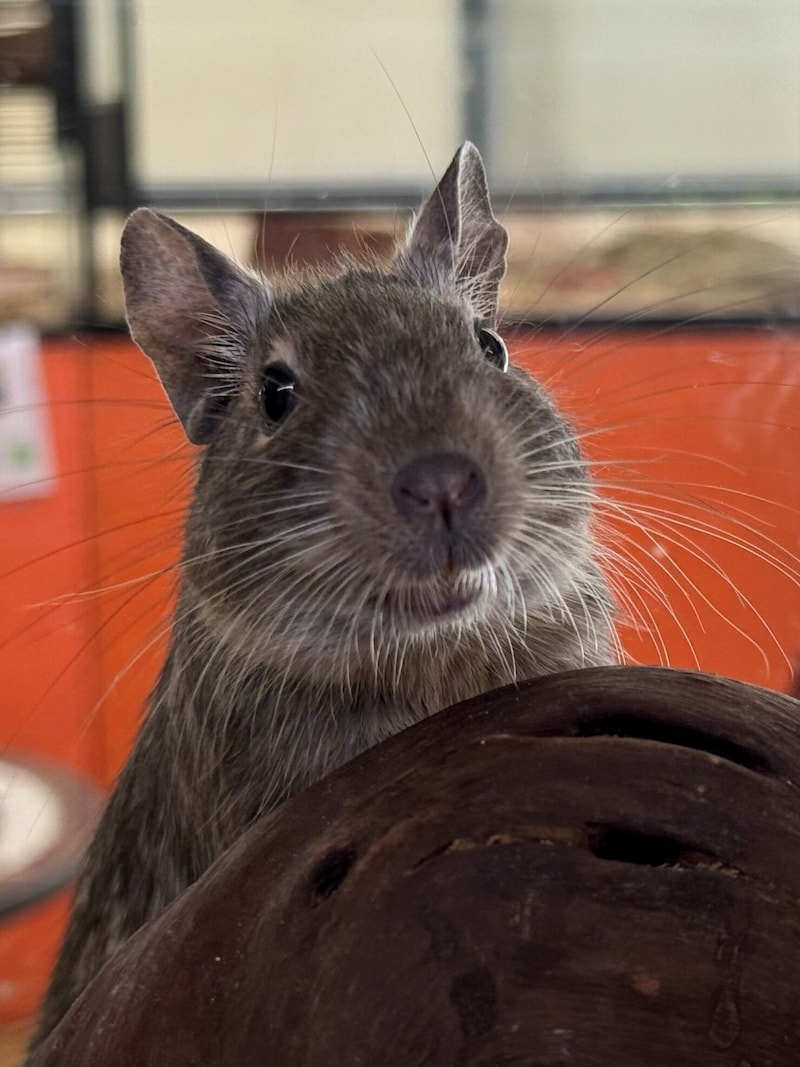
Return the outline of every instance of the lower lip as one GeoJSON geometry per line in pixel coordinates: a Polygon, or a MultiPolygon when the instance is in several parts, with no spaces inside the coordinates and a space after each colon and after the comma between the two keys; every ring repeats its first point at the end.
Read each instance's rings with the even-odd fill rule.
{"type": "Polygon", "coordinates": [[[459,595],[455,594],[451,594],[443,599],[439,604],[430,610],[431,617],[437,618],[462,611],[473,604],[477,598],[476,594],[469,595],[463,594],[459,595]]]}
{"type": "Polygon", "coordinates": [[[400,611],[394,606],[396,613],[395,618],[399,618],[415,627],[423,627],[427,624],[434,623],[461,615],[479,600],[479,592],[451,592],[443,593],[439,600],[404,604],[400,611]]]}

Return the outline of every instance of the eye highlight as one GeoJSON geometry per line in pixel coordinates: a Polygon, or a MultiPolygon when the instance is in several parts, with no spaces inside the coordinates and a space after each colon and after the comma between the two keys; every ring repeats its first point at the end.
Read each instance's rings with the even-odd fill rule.
{"type": "Polygon", "coordinates": [[[272,430],[286,418],[295,406],[296,399],[295,392],[295,379],[288,367],[281,363],[268,364],[265,369],[263,382],[259,394],[259,404],[268,429],[272,430]]]}
{"type": "Polygon", "coordinates": [[[503,372],[507,371],[509,364],[508,350],[504,340],[493,330],[476,324],[476,335],[482,351],[487,360],[503,372]]]}

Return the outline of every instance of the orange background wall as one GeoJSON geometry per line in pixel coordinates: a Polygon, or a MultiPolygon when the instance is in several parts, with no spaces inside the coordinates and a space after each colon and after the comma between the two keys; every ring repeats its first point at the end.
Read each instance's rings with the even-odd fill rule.
{"type": "Polygon", "coordinates": [[[624,333],[601,327],[520,343],[516,358],[546,381],[581,431],[600,496],[598,534],[617,554],[607,568],[634,623],[620,627],[629,661],[702,669],[781,690],[791,688],[793,664],[800,642],[800,333],[776,330],[678,331],[664,326],[624,333]]]}
{"type": "Polygon", "coordinates": [[[171,577],[160,573],[177,559],[181,511],[188,489],[191,458],[144,357],[126,340],[81,341],[47,342],[44,355],[52,433],[55,439],[58,482],[56,493],[39,499],[0,504],[0,604],[0,669],[6,681],[0,701],[0,751],[8,749],[51,756],[109,785],[130,743],[161,656],[161,643],[150,643],[168,619],[171,577]]]}
{"type": "MultiPolygon", "coordinates": [[[[699,667],[782,689],[789,685],[789,663],[800,643],[800,489],[800,333],[757,331],[610,334],[601,340],[586,330],[560,338],[552,334],[515,337],[513,357],[546,382],[580,431],[606,506],[600,506],[602,536],[628,548],[641,575],[621,575],[622,588],[641,587],[640,619],[661,637],[623,627],[625,646],[632,659],[699,667]],[[668,610],[649,587],[658,587],[671,604],[668,610]],[[639,508],[623,519],[616,508],[639,508]]],[[[45,366],[59,477],[56,493],[40,499],[0,504],[0,739],[0,747],[49,755],[110,784],[128,748],[163,652],[180,542],[181,517],[191,486],[192,448],[186,444],[146,360],[126,339],[47,342],[45,366]]]]}
{"type": "MultiPolygon", "coordinates": [[[[674,332],[662,328],[620,333],[599,328],[514,337],[514,358],[547,382],[580,431],[602,494],[598,534],[620,556],[611,567],[631,618],[621,631],[630,660],[694,666],[781,689],[790,686],[791,664],[800,641],[800,466],[798,462],[800,333],[766,330],[674,332]]],[[[185,444],[146,359],[124,338],[47,342],[44,359],[59,477],[54,495],[0,507],[0,752],[38,753],[66,763],[109,786],[128,750],[163,653],[179,548],[181,515],[191,484],[192,449],[185,444]]],[[[17,996],[0,1013],[21,1014],[35,1005],[63,917],[63,900],[0,932],[0,983],[14,966],[17,996]]]]}

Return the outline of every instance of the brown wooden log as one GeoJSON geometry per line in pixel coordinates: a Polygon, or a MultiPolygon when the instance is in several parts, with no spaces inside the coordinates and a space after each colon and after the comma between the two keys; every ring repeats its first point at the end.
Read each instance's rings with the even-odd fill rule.
{"type": "Polygon", "coordinates": [[[607,668],[560,675],[492,693],[449,709],[361,757],[254,827],[210,872],[108,964],[37,1056],[34,1067],[331,1067],[335,1065],[508,1067],[512,1065],[796,1067],[800,1060],[800,791],[800,704],[787,697],[710,676],[658,669],[607,668]]]}

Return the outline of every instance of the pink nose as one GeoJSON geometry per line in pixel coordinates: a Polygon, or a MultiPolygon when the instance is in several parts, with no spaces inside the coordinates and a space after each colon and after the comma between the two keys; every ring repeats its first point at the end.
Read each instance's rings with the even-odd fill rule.
{"type": "Polygon", "coordinates": [[[392,493],[398,512],[407,519],[421,521],[440,518],[449,528],[455,513],[466,513],[482,501],[486,494],[486,482],[480,467],[471,459],[464,455],[453,453],[444,453],[420,458],[403,467],[396,476],[392,488],[392,493]]]}

